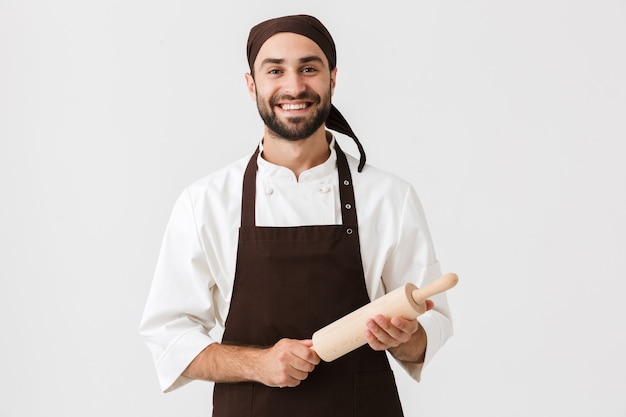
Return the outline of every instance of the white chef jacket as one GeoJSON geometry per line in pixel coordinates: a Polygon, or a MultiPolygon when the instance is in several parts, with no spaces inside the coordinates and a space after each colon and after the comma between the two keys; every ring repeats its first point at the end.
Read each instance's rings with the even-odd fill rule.
{"type": "MultiPolygon", "coordinates": [[[[241,213],[242,185],[244,171],[249,160],[249,155],[195,182],[185,189],[176,202],[167,225],[151,287],[139,329],[153,356],[160,385],[164,392],[173,391],[191,380],[181,375],[191,361],[209,344],[219,341],[215,334],[223,328],[227,316],[233,288],[241,213]]],[[[369,297],[373,300],[408,282],[423,286],[441,275],[424,213],[416,192],[408,182],[369,165],[357,174],[358,159],[346,154],[351,169],[359,227],[359,235],[365,280],[369,297]]],[[[256,194],[256,226],[283,227],[287,226],[341,224],[341,208],[333,137],[330,156],[327,161],[300,174],[299,179],[287,168],[269,163],[259,155],[256,194]]],[[[417,318],[427,334],[427,346],[424,364],[398,362],[418,382],[422,369],[452,334],[452,321],[447,299],[444,293],[432,297],[436,307],[417,318]]]]}

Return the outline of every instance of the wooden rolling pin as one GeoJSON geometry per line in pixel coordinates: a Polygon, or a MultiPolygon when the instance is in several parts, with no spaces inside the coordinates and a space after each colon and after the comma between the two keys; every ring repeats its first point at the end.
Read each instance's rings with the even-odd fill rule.
{"type": "Polygon", "coordinates": [[[458,281],[458,276],[453,273],[448,273],[441,276],[431,283],[420,289],[410,283],[400,287],[350,313],[315,332],[312,337],[313,343],[313,349],[323,361],[330,362],[359,347],[366,343],[365,337],[366,325],[367,320],[379,314],[389,318],[394,317],[402,317],[410,320],[414,319],[426,311],[426,300],[434,295],[441,293],[455,286],[458,281]]]}

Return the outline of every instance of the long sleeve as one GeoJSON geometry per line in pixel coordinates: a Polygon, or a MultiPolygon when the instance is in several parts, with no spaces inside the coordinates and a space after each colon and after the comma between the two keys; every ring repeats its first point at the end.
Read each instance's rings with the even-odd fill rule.
{"type": "MultiPolygon", "coordinates": [[[[407,282],[412,282],[419,287],[423,287],[437,278],[441,275],[441,267],[436,257],[432,240],[423,209],[416,193],[413,188],[409,186],[401,214],[398,233],[399,239],[385,267],[383,274],[385,282],[395,288],[407,282]]],[[[416,380],[420,380],[423,367],[428,364],[444,344],[453,334],[452,320],[446,294],[442,293],[432,297],[436,307],[417,318],[427,334],[427,346],[424,364],[420,364],[398,361],[401,366],[416,380]]]]}
{"type": "Polygon", "coordinates": [[[214,284],[198,234],[194,212],[189,194],[186,190],[176,202],[166,229],[152,283],[139,330],[152,354],[161,388],[165,392],[173,390],[191,381],[181,375],[190,362],[207,346],[215,341],[207,334],[215,325],[211,289],[214,284]]]}

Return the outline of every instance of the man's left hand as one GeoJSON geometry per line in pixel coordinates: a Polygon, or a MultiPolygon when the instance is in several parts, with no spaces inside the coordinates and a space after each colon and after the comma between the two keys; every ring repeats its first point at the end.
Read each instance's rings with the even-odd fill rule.
{"type": "MultiPolygon", "coordinates": [[[[375,350],[385,350],[397,347],[410,341],[413,334],[418,331],[420,326],[417,320],[408,320],[401,317],[396,317],[388,318],[381,315],[377,315],[365,322],[368,328],[365,333],[366,340],[370,347],[375,350]]],[[[427,300],[427,310],[430,310],[434,305],[431,300],[427,300]]]]}

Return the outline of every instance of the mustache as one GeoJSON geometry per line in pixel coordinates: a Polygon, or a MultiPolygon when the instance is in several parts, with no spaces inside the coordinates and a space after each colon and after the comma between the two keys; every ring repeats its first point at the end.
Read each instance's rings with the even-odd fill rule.
{"type": "Polygon", "coordinates": [[[287,101],[302,100],[311,101],[317,104],[321,102],[321,97],[314,93],[307,92],[303,92],[297,96],[289,95],[273,96],[270,100],[270,105],[274,106],[278,102],[283,101],[287,101]]]}

